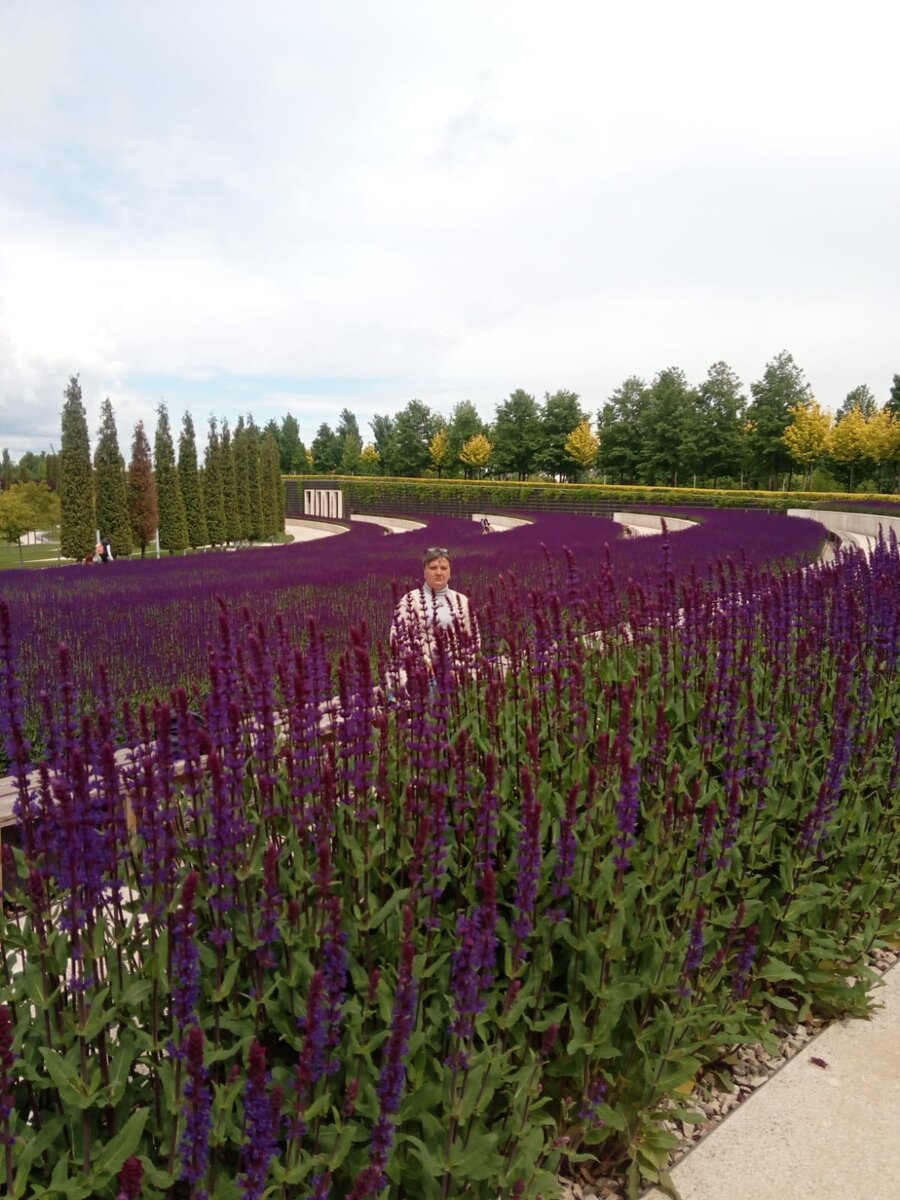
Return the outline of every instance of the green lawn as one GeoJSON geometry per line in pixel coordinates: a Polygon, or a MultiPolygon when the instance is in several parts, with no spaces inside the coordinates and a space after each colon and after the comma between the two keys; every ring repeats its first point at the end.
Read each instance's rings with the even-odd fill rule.
{"type": "Polygon", "coordinates": [[[16,568],[22,565],[29,566],[50,566],[66,560],[60,560],[58,556],[59,546],[58,541],[49,541],[36,545],[24,545],[20,548],[15,543],[11,544],[4,542],[0,543],[0,569],[16,568]]]}
{"type": "MultiPolygon", "coordinates": [[[[21,567],[44,567],[68,563],[72,560],[58,558],[59,544],[58,539],[37,545],[22,545],[21,550],[16,544],[0,543],[0,570],[21,567]]],[[[290,535],[280,534],[271,539],[275,543],[288,543],[293,540],[290,535]]],[[[155,558],[155,550],[148,548],[146,559],[155,558]]],[[[140,560],[140,553],[136,550],[129,558],[140,560]]]]}

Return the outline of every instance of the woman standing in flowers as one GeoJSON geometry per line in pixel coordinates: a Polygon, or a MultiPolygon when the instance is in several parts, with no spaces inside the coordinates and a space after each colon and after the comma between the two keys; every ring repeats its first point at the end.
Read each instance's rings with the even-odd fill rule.
{"type": "Polygon", "coordinates": [[[421,586],[406,593],[400,600],[395,610],[390,639],[395,655],[404,660],[410,657],[434,673],[437,661],[447,658],[454,667],[467,662],[467,653],[478,645],[477,627],[467,596],[450,588],[451,560],[447,547],[432,547],[425,551],[423,562],[424,579],[421,586]]]}

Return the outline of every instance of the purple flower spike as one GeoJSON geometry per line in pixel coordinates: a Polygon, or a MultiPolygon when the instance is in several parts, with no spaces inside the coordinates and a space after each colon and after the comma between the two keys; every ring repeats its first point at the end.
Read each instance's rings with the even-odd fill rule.
{"type": "MultiPolygon", "coordinates": [[[[181,904],[174,916],[172,924],[173,951],[172,956],[173,985],[172,990],[172,1013],[180,1044],[185,1026],[194,1019],[200,986],[199,950],[195,937],[195,920],[194,905],[199,878],[197,871],[191,871],[186,877],[183,887],[181,904]]],[[[182,1045],[180,1053],[184,1053],[182,1045]]]]}
{"type": "Polygon", "coordinates": [[[281,1120],[280,1113],[283,1096],[280,1087],[270,1089],[271,1078],[266,1069],[265,1050],[255,1038],[250,1046],[248,1072],[244,1095],[244,1143],[241,1154],[243,1173],[239,1179],[242,1197],[246,1200],[261,1200],[267,1182],[271,1160],[275,1153],[281,1120]]]}
{"type": "Polygon", "coordinates": [[[387,1181],[384,1173],[393,1139],[394,1127],[393,1116],[399,1108],[405,1083],[405,1058],[413,1029],[417,1000],[417,986],[412,971],[415,954],[412,932],[414,917],[412,907],[406,906],[403,916],[403,941],[389,1038],[385,1048],[384,1059],[376,1091],[379,1104],[379,1114],[372,1132],[370,1163],[358,1175],[346,1200],[358,1200],[382,1190],[387,1181]]]}
{"type": "MultiPolygon", "coordinates": [[[[457,920],[456,932],[457,948],[451,956],[451,989],[456,1009],[456,1016],[451,1026],[452,1031],[461,1041],[471,1036],[474,1026],[474,1017],[485,1008],[484,993],[492,986],[496,968],[497,935],[496,931],[497,919],[496,881],[492,866],[487,865],[481,883],[481,902],[472,915],[461,914],[457,920]]],[[[466,1063],[459,1060],[458,1067],[465,1070],[466,1063]]]]}
{"type": "Polygon", "coordinates": [[[521,828],[516,861],[516,889],[514,903],[515,915],[511,926],[515,941],[513,956],[514,963],[523,963],[527,956],[527,942],[534,928],[534,911],[541,871],[542,859],[540,836],[541,804],[535,793],[530,772],[524,765],[521,770],[522,804],[521,828]]]}
{"type": "Polygon", "coordinates": [[[184,1130],[179,1148],[181,1159],[181,1180],[192,1186],[192,1200],[207,1200],[208,1193],[203,1185],[209,1167],[211,1122],[211,1096],[208,1081],[208,1074],[204,1061],[204,1035],[199,1026],[193,1025],[187,1035],[187,1080],[184,1090],[184,1130]]]}

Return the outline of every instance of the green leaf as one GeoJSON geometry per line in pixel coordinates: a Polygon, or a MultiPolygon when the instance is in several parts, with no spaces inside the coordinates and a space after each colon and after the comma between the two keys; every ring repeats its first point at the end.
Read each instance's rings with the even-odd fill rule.
{"type": "Polygon", "coordinates": [[[95,1160],[93,1166],[93,1173],[95,1177],[116,1175],[127,1158],[133,1154],[137,1148],[149,1113],[149,1106],[135,1110],[118,1134],[109,1141],[95,1160]]]}
{"type": "Polygon", "coordinates": [[[767,960],[758,973],[758,977],[773,982],[778,982],[790,980],[801,980],[801,976],[781,960],[772,957],[767,960]]]}
{"type": "Polygon", "coordinates": [[[213,991],[211,999],[216,1003],[220,1003],[229,997],[233,989],[238,972],[242,964],[240,958],[236,958],[229,965],[226,971],[221,985],[213,991]]]}
{"type": "Polygon", "coordinates": [[[33,1136],[30,1128],[18,1135],[16,1155],[16,1173],[12,1196],[17,1200],[28,1195],[29,1176],[31,1167],[35,1160],[52,1146],[56,1146],[61,1139],[64,1127],[64,1123],[61,1117],[55,1116],[45,1122],[38,1133],[33,1136]]]}
{"type": "Polygon", "coordinates": [[[94,1096],[88,1092],[76,1068],[56,1051],[47,1047],[40,1047],[40,1051],[52,1081],[64,1106],[73,1106],[81,1110],[90,1106],[94,1096]]]}

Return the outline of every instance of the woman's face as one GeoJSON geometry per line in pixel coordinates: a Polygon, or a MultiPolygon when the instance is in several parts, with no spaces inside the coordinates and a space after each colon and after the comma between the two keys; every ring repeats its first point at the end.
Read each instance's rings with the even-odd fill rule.
{"type": "Polygon", "coordinates": [[[449,559],[442,556],[427,563],[424,568],[424,575],[425,581],[433,590],[440,591],[448,584],[450,578],[451,566],[449,559]]]}

